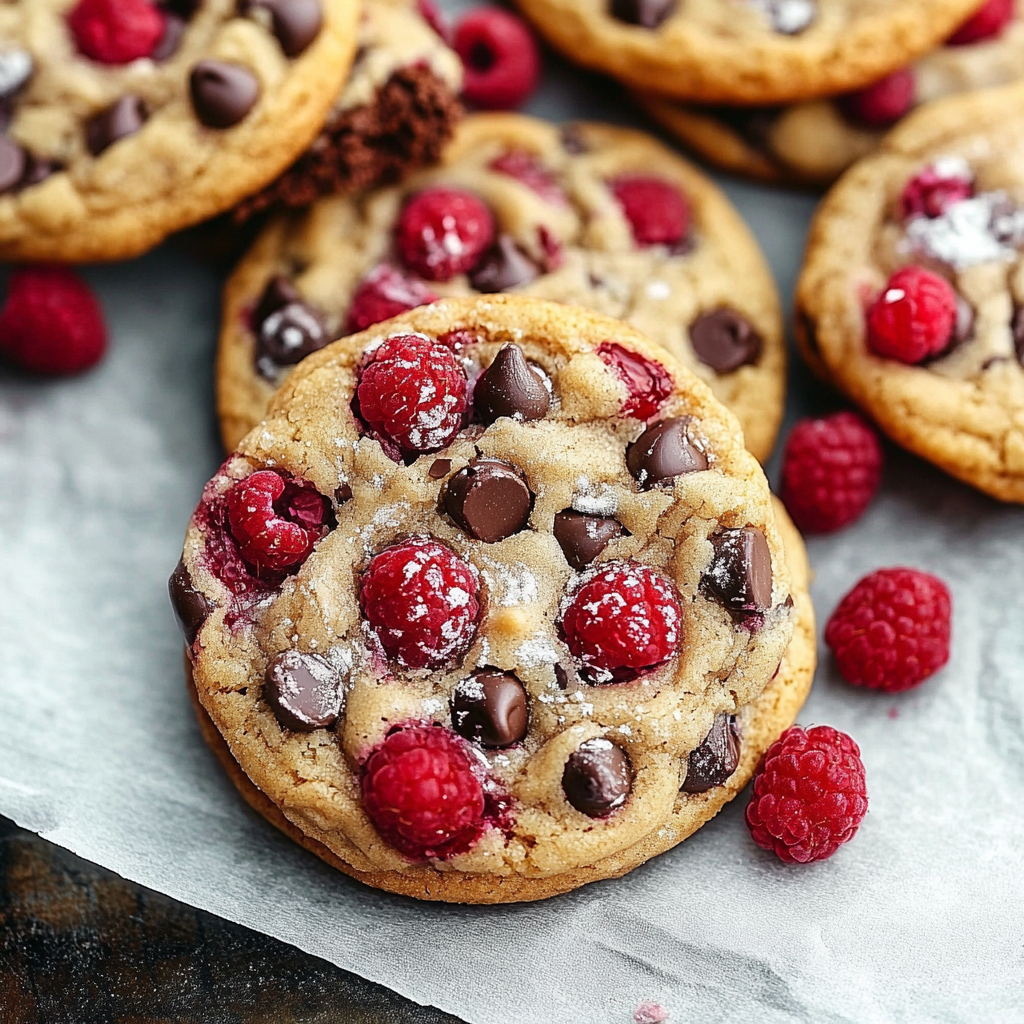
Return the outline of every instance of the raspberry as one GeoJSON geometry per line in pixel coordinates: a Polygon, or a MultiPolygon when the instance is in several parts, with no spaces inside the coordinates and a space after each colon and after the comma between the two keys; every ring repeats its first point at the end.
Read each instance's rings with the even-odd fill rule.
{"type": "Polygon", "coordinates": [[[153,55],[166,30],[166,15],[148,0],[81,0],[68,15],[68,23],[80,53],[100,63],[117,65],[153,55]]]}
{"type": "Polygon", "coordinates": [[[827,726],[818,726],[805,731],[799,727],[791,727],[768,749],[755,775],[752,795],[746,810],[746,820],[752,837],[759,847],[775,852],[781,860],[791,863],[806,863],[831,857],[841,845],[852,839],[865,815],[868,807],[864,768],[858,745],[849,735],[827,726]]]}
{"type": "Polygon", "coordinates": [[[906,220],[915,216],[934,218],[940,217],[950,205],[972,197],[974,191],[974,184],[970,176],[963,173],[958,161],[948,170],[941,160],[924,169],[907,183],[899,201],[901,219],[906,220]]]}
{"type": "Polygon", "coordinates": [[[358,411],[363,420],[388,443],[404,454],[414,456],[439,449],[448,443],[462,427],[467,404],[467,383],[465,375],[451,350],[421,335],[396,335],[387,339],[375,350],[362,370],[356,393],[358,411]]]}
{"type": "Polygon", "coordinates": [[[867,345],[875,354],[910,364],[916,364],[943,351],[948,345],[953,335],[957,317],[957,298],[952,286],[943,278],[921,267],[909,266],[894,273],[877,299],[872,303],[867,312],[867,345]]]}
{"type": "Polygon", "coordinates": [[[345,328],[345,333],[356,333],[382,321],[419,306],[436,301],[438,297],[430,292],[422,282],[406,276],[399,270],[386,264],[380,264],[365,277],[358,287],[352,299],[345,328]]]}
{"type": "Polygon", "coordinates": [[[423,725],[404,728],[391,732],[366,760],[362,778],[363,806],[370,819],[386,841],[404,855],[414,860],[431,858],[446,859],[470,849],[484,831],[486,806],[484,790],[464,741],[442,727],[423,725]]]}
{"type": "Polygon", "coordinates": [[[582,662],[584,673],[595,684],[626,681],[659,666],[671,657],[680,639],[681,607],[674,585],[643,565],[620,561],[608,563],[592,574],[573,596],[562,618],[562,630],[569,649],[582,662]]]}
{"type": "Polygon", "coordinates": [[[622,414],[646,421],[656,415],[673,389],[673,380],[661,364],[649,360],[614,343],[605,342],[598,347],[598,354],[627,388],[628,396],[621,410],[622,414]]]}
{"type": "Polygon", "coordinates": [[[877,434],[861,417],[847,410],[827,417],[800,420],[790,433],[783,456],[781,494],[784,502],[798,527],[804,532],[823,533],[835,531],[860,519],[880,487],[883,455],[877,434]]]}
{"type": "Polygon", "coordinates": [[[566,195],[549,169],[543,166],[535,155],[524,150],[510,150],[491,161],[488,168],[513,178],[525,185],[546,201],[554,205],[567,206],[566,195]]]}
{"type": "Polygon", "coordinates": [[[850,684],[891,692],[899,692],[917,685],[948,662],[951,627],[951,598],[945,583],[932,575],[908,568],[880,569],[862,579],[842,600],[827,623],[824,638],[833,650],[840,673],[850,684]]]}
{"type": "Polygon", "coordinates": [[[1014,14],[1014,0],[988,0],[946,40],[947,45],[958,46],[971,44],[999,36],[1012,19],[1014,14]]]}
{"type": "Polygon", "coordinates": [[[541,70],[539,49],[532,33],[523,21],[507,11],[492,7],[485,7],[470,12],[457,24],[452,43],[464,66],[463,96],[471,103],[483,109],[514,109],[524,103],[537,86],[541,70]]]}
{"type": "Polygon", "coordinates": [[[15,365],[36,373],[58,375],[78,373],[96,365],[104,354],[107,343],[107,333],[100,304],[88,286],[72,271],[63,267],[39,265],[16,269],[10,276],[7,302],[0,316],[0,353],[15,365]]]}
{"type": "Polygon", "coordinates": [[[868,128],[881,128],[891,125],[905,115],[915,103],[916,87],[913,70],[906,68],[895,71],[866,88],[839,97],[837,101],[841,112],[848,120],[868,128]]]}
{"type": "Polygon", "coordinates": [[[662,179],[633,175],[620,177],[608,183],[631,226],[635,241],[639,246],[649,246],[663,244],[672,246],[682,242],[688,231],[690,219],[689,203],[676,186],[662,179]]]}
{"type": "Polygon", "coordinates": [[[230,532],[238,544],[241,557],[259,576],[294,571],[308,558],[316,542],[329,531],[329,510],[325,499],[310,484],[298,479],[287,480],[274,470],[260,470],[234,485],[225,497],[230,532]]]}
{"type": "Polygon", "coordinates": [[[402,211],[397,229],[397,248],[404,264],[427,280],[444,282],[473,269],[494,240],[495,226],[493,215],[484,202],[472,193],[452,188],[432,188],[420,192],[409,201],[402,211]]]}
{"type": "Polygon", "coordinates": [[[363,575],[359,598],[360,605],[368,623],[389,657],[410,668],[439,668],[465,653],[474,638],[479,611],[477,582],[472,569],[447,546],[428,539],[410,539],[385,549],[373,558],[363,575]]]}

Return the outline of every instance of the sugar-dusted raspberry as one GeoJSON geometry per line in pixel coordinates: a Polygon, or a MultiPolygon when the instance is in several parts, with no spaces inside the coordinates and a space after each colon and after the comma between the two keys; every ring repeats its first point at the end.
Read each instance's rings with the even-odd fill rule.
{"type": "Polygon", "coordinates": [[[74,374],[90,368],[100,361],[106,349],[107,332],[101,307],[89,287],[71,270],[63,267],[40,265],[19,268],[13,271],[9,280],[7,301],[0,316],[0,354],[14,364],[31,372],[55,375],[74,374]]]}
{"type": "Polygon", "coordinates": [[[807,730],[792,726],[768,749],[755,776],[751,798],[746,811],[746,820],[753,839],[762,848],[774,851],[781,860],[792,863],[803,863],[827,859],[854,836],[867,811],[868,802],[864,767],[858,745],[849,735],[827,726],[818,726],[807,730]]]}
{"type": "Polygon", "coordinates": [[[118,65],[153,55],[166,30],[166,15],[149,0],[80,0],[67,16],[70,29],[80,52],[91,59],[105,64],[118,65]]]}
{"type": "Polygon", "coordinates": [[[994,38],[1000,35],[1014,17],[1015,0],[988,0],[947,39],[947,45],[957,46],[967,45],[994,38]]]}
{"type": "Polygon", "coordinates": [[[345,333],[356,333],[382,321],[414,308],[436,301],[437,297],[418,279],[408,277],[399,270],[387,264],[380,264],[368,273],[358,287],[352,299],[345,328],[345,333]]]}
{"type": "Polygon", "coordinates": [[[584,675],[594,684],[626,681],[661,665],[674,654],[680,638],[682,612],[675,586],[646,566],[632,562],[618,561],[605,564],[587,578],[571,598],[562,617],[561,628],[569,649],[582,663],[584,675]]]}
{"type": "Polygon", "coordinates": [[[915,687],[948,662],[950,651],[951,619],[951,598],[947,586],[935,576],[909,568],[889,568],[875,571],[862,579],[842,600],[828,621],[824,638],[833,650],[840,673],[851,684],[892,693],[915,687]]]}
{"type": "Polygon", "coordinates": [[[893,72],[865,88],[839,97],[837,101],[841,112],[850,122],[871,128],[881,128],[893,124],[908,112],[916,101],[916,85],[913,69],[905,68],[893,72]]]}
{"type": "Polygon", "coordinates": [[[909,364],[916,364],[943,351],[951,341],[957,321],[957,297],[951,285],[942,277],[921,267],[908,265],[894,273],[880,294],[867,310],[867,345],[875,354],[909,364]]]}
{"type": "Polygon", "coordinates": [[[783,458],[781,496],[796,525],[805,532],[820,533],[835,531],[857,520],[865,512],[880,487],[883,462],[883,453],[877,434],[861,417],[850,411],[843,411],[826,417],[803,419],[795,425],[788,438],[783,458]]]}
{"type": "Polygon", "coordinates": [[[622,414],[646,421],[655,416],[673,390],[673,381],[664,367],[615,343],[605,342],[598,347],[598,355],[614,372],[627,388],[628,396],[622,407],[622,414]]]}
{"type": "Polygon", "coordinates": [[[927,166],[907,183],[899,200],[900,214],[903,221],[915,216],[934,218],[940,217],[951,204],[970,198],[974,193],[974,182],[967,165],[958,159],[944,159],[927,166]]]}
{"type": "Polygon", "coordinates": [[[530,29],[520,18],[500,8],[484,7],[469,12],[457,24],[452,42],[464,66],[463,94],[467,101],[482,109],[515,109],[525,102],[537,86],[541,69],[539,48],[530,29]]]}
{"type": "Polygon", "coordinates": [[[237,544],[243,560],[253,569],[257,576],[294,571],[308,558],[316,542],[328,532],[330,512],[327,500],[306,481],[286,478],[276,471],[260,470],[234,485],[225,496],[229,529],[237,544]]]}
{"type": "Polygon", "coordinates": [[[387,655],[406,667],[437,669],[464,655],[475,635],[479,611],[477,579],[472,569],[448,546],[429,539],[413,538],[387,548],[372,559],[363,575],[359,598],[363,614],[387,655]]]}
{"type": "Polygon", "coordinates": [[[636,243],[641,246],[649,246],[661,244],[673,246],[682,242],[688,232],[691,215],[689,203],[677,186],[663,179],[637,175],[626,175],[610,181],[609,186],[630,224],[636,243]]]}
{"type": "Polygon", "coordinates": [[[451,349],[421,335],[395,335],[385,340],[372,354],[361,372],[356,394],[359,414],[369,427],[403,454],[412,457],[443,448],[462,427],[467,406],[467,379],[451,349]]]}
{"type": "Polygon", "coordinates": [[[512,149],[495,158],[489,165],[490,169],[514,178],[531,189],[548,202],[557,205],[567,205],[567,198],[565,193],[557,181],[552,171],[541,163],[537,156],[525,150],[512,149]]]}
{"type": "Polygon", "coordinates": [[[486,806],[484,789],[478,774],[480,770],[469,752],[466,742],[441,726],[417,725],[395,730],[371,753],[364,766],[362,778],[363,807],[382,837],[398,851],[413,860],[446,859],[469,850],[484,832],[486,806]]]}
{"type": "Polygon", "coordinates": [[[443,282],[473,269],[494,240],[495,222],[489,207],[475,194],[459,189],[438,187],[424,190],[413,197],[405,206],[400,216],[396,237],[399,254],[404,265],[427,280],[443,282]]]}

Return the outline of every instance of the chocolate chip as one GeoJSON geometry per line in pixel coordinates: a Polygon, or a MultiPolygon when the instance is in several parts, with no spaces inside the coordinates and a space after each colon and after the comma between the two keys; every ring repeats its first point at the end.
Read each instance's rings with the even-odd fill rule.
{"type": "Polygon", "coordinates": [[[1019,307],[1014,311],[1011,323],[1011,329],[1015,352],[1019,363],[1024,366],[1024,307],[1019,307]]]}
{"type": "Polygon", "coordinates": [[[673,480],[677,476],[707,469],[708,464],[706,455],[690,436],[688,428],[690,416],[667,418],[648,428],[637,440],[627,448],[626,459],[629,470],[643,490],[649,490],[661,482],[673,480]]]}
{"type": "Polygon", "coordinates": [[[605,739],[597,738],[585,742],[571,755],[566,763],[562,779],[562,787],[568,801],[575,809],[592,818],[605,816],[623,804],[630,793],[632,782],[632,769],[628,757],[620,747],[605,739]]]}
{"type": "Polygon", "coordinates": [[[204,59],[195,66],[190,76],[190,91],[194,109],[201,123],[211,128],[228,128],[242,121],[258,100],[260,91],[258,80],[249,69],[237,64],[204,59]]]}
{"type": "Polygon", "coordinates": [[[756,362],[762,351],[763,342],[761,337],[747,320],[734,310],[723,307],[701,315],[690,324],[689,332],[692,346],[699,360],[718,373],[728,373],[744,365],[756,362]]]}
{"type": "Polygon", "coordinates": [[[686,777],[681,789],[688,793],[701,793],[724,783],[732,776],[739,764],[740,750],[740,738],[735,716],[718,713],[708,734],[698,747],[689,754],[686,777]]]}
{"type": "Polygon", "coordinates": [[[321,656],[290,650],[277,655],[269,664],[266,673],[263,695],[281,724],[294,731],[307,732],[332,725],[340,715],[343,699],[342,676],[321,656]]]}
{"type": "Polygon", "coordinates": [[[301,301],[301,296],[291,279],[283,275],[276,275],[269,281],[252,313],[251,323],[254,330],[258,330],[262,324],[272,313],[293,302],[301,301]]]}
{"type": "Polygon", "coordinates": [[[971,340],[973,336],[975,323],[975,311],[973,305],[962,296],[957,293],[956,300],[956,317],[952,341],[952,347],[956,347],[971,340]]]}
{"type": "Polygon", "coordinates": [[[452,721],[455,731],[465,738],[489,748],[504,748],[521,741],[526,735],[528,728],[528,703],[524,687],[515,675],[494,670],[477,671],[470,679],[464,681],[455,689],[451,704],[452,721]]]}
{"type": "Polygon", "coordinates": [[[433,480],[437,480],[446,477],[451,470],[452,463],[451,459],[441,458],[437,458],[431,465],[428,471],[428,477],[433,480]]]}
{"type": "Polygon", "coordinates": [[[732,613],[763,612],[771,607],[773,576],[771,554],[765,535],[753,526],[740,529],[725,529],[710,538],[714,551],[712,561],[701,581],[702,588],[718,600],[732,613]]]}
{"type": "Polygon", "coordinates": [[[620,21],[650,29],[656,28],[674,11],[676,4],[676,0],[611,0],[611,15],[620,21]]]}
{"type": "Polygon", "coordinates": [[[6,49],[0,51],[0,98],[7,98],[12,97],[29,81],[34,69],[33,59],[27,51],[20,49],[6,49]]]}
{"type": "Polygon", "coordinates": [[[556,514],[554,519],[553,534],[568,562],[574,569],[581,570],[592,563],[610,542],[625,533],[622,525],[614,518],[588,515],[569,508],[556,514]]]}
{"type": "Polygon", "coordinates": [[[312,353],[324,347],[329,340],[324,321],[320,313],[308,304],[296,300],[273,312],[261,323],[258,334],[257,361],[265,358],[277,366],[294,365],[312,353]]]}
{"type": "Polygon", "coordinates": [[[191,650],[200,629],[213,607],[206,597],[194,585],[182,558],[172,573],[168,581],[168,591],[172,607],[185,643],[191,650]]]}
{"type": "Polygon", "coordinates": [[[343,483],[335,490],[335,503],[339,506],[343,505],[352,499],[353,493],[351,486],[347,483],[343,483]]]}
{"type": "Polygon", "coordinates": [[[563,667],[559,662],[554,665],[554,673],[558,687],[562,690],[566,690],[570,682],[577,683],[577,676],[574,670],[571,672],[563,667]]]}
{"type": "Polygon", "coordinates": [[[273,32],[278,40],[284,53],[290,57],[298,56],[310,45],[320,32],[323,22],[323,15],[320,0],[243,0],[243,9],[247,12],[257,8],[265,10],[270,13],[273,32]]]}
{"type": "Polygon", "coordinates": [[[569,123],[560,129],[560,139],[562,147],[566,152],[572,155],[578,155],[588,152],[588,147],[583,135],[583,129],[579,124],[569,123]]]}
{"type": "Polygon", "coordinates": [[[474,390],[474,407],[477,414],[484,423],[491,424],[501,417],[506,416],[521,420],[539,420],[546,415],[550,407],[550,396],[539,374],[530,368],[520,347],[509,343],[500,350],[491,364],[478,380],[474,390]]]}
{"type": "Polygon", "coordinates": [[[519,248],[513,239],[508,234],[501,234],[492,247],[484,256],[469,276],[470,283],[475,290],[484,293],[496,293],[505,291],[534,280],[539,274],[538,267],[519,248]]]}
{"type": "Polygon", "coordinates": [[[174,55],[178,50],[187,28],[187,23],[185,19],[174,13],[165,13],[165,28],[164,33],[152,54],[152,60],[159,62],[165,61],[174,55]]]}
{"type": "Polygon", "coordinates": [[[114,143],[139,131],[146,122],[148,114],[141,98],[134,95],[127,95],[122,97],[109,107],[87,120],[85,128],[87,145],[92,155],[97,156],[114,143]]]}
{"type": "Polygon", "coordinates": [[[499,461],[481,458],[473,460],[448,481],[441,494],[441,507],[470,536],[487,543],[495,543],[526,528],[533,505],[533,497],[522,474],[516,469],[499,461]]]}
{"type": "Polygon", "coordinates": [[[4,193],[12,190],[22,182],[27,164],[27,156],[23,148],[6,136],[0,135],[0,193],[4,193]]]}

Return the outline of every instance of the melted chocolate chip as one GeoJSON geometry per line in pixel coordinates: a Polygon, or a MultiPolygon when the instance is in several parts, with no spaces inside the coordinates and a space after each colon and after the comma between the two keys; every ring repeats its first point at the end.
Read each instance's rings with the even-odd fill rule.
{"type": "Polygon", "coordinates": [[[21,49],[13,48],[0,50],[0,99],[6,99],[14,96],[30,79],[34,69],[33,59],[27,51],[21,49]]]}
{"type": "Polygon", "coordinates": [[[508,234],[501,234],[492,247],[482,258],[480,262],[469,275],[469,281],[473,288],[482,293],[496,293],[505,291],[534,280],[539,274],[538,267],[519,248],[513,239],[508,234]]]}
{"type": "Polygon", "coordinates": [[[761,531],[752,527],[738,529],[726,529],[710,538],[714,551],[712,561],[701,581],[702,588],[722,603],[732,613],[763,612],[771,607],[773,577],[771,555],[765,536],[761,531]]]}
{"type": "Polygon", "coordinates": [[[8,192],[15,188],[22,182],[28,161],[27,156],[22,147],[6,136],[0,135],[0,193],[8,192]]]}
{"type": "Polygon", "coordinates": [[[546,415],[550,407],[550,396],[539,374],[530,368],[520,347],[509,343],[500,350],[491,364],[478,380],[474,390],[474,407],[477,414],[484,423],[491,424],[501,417],[506,416],[521,420],[539,420],[546,415]]]}
{"type": "Polygon", "coordinates": [[[603,817],[618,808],[626,801],[632,786],[632,770],[630,762],[622,748],[605,739],[586,740],[567,760],[562,779],[562,787],[568,801],[575,809],[592,818],[603,817]]]}
{"type": "Polygon", "coordinates": [[[191,650],[200,629],[212,609],[212,605],[205,596],[195,587],[182,557],[168,580],[168,590],[171,604],[185,643],[191,650]]]}
{"type": "Polygon", "coordinates": [[[729,373],[744,365],[756,362],[762,352],[763,340],[748,321],[738,313],[728,308],[720,308],[703,314],[691,323],[689,330],[691,343],[698,359],[718,373],[729,373]]]}
{"type": "Polygon", "coordinates": [[[190,91],[194,109],[200,122],[211,128],[228,128],[242,121],[257,102],[260,92],[258,80],[249,69],[237,64],[204,59],[195,66],[190,76],[190,91]]]}
{"type": "Polygon", "coordinates": [[[686,777],[681,789],[688,793],[701,793],[725,783],[737,769],[740,755],[740,738],[735,716],[718,713],[708,734],[698,747],[689,754],[686,777]]]}
{"type": "Polygon", "coordinates": [[[62,168],[55,162],[42,158],[34,157],[29,153],[27,167],[21,185],[27,187],[40,183],[62,168]]]}
{"type": "Polygon", "coordinates": [[[574,569],[581,570],[592,563],[611,541],[623,535],[624,529],[617,519],[584,514],[570,508],[556,514],[554,519],[553,534],[568,562],[574,569]]]}
{"type": "Polygon", "coordinates": [[[676,0],[611,0],[610,11],[614,18],[627,23],[650,29],[656,28],[672,13],[676,6],[676,0]]]}
{"type": "Polygon", "coordinates": [[[526,735],[528,728],[528,704],[525,688],[515,675],[494,670],[476,672],[471,678],[460,683],[454,692],[451,704],[452,721],[455,731],[465,738],[489,748],[504,748],[521,741],[526,735]]]}
{"type": "Polygon", "coordinates": [[[266,10],[270,14],[273,33],[278,40],[284,53],[290,57],[298,56],[310,45],[320,32],[323,22],[323,15],[320,0],[243,0],[243,8],[246,12],[256,9],[266,10]]]}
{"type": "Polygon", "coordinates": [[[433,480],[441,479],[445,477],[450,473],[452,464],[451,459],[443,458],[437,458],[431,465],[428,471],[428,477],[433,480]]]}
{"type": "Polygon", "coordinates": [[[174,55],[178,50],[187,28],[187,23],[185,19],[177,14],[169,12],[165,16],[165,28],[164,33],[152,55],[152,59],[157,62],[165,61],[174,55]]]}
{"type": "Polygon", "coordinates": [[[558,687],[562,690],[566,690],[570,682],[577,683],[577,676],[574,670],[572,672],[559,663],[554,664],[554,673],[558,687]]]}
{"type": "Polygon", "coordinates": [[[441,495],[441,507],[468,535],[486,543],[493,543],[513,535],[526,527],[533,506],[533,497],[521,472],[502,462],[482,458],[473,460],[448,481],[441,495]]]}
{"type": "Polygon", "coordinates": [[[277,366],[294,365],[310,354],[324,347],[329,339],[323,319],[319,312],[303,301],[292,302],[273,312],[261,323],[258,334],[257,361],[265,358],[277,366]]]}
{"type": "Polygon", "coordinates": [[[105,110],[89,119],[85,126],[87,146],[94,156],[98,156],[112,144],[139,131],[145,123],[148,115],[144,104],[140,97],[126,94],[105,110]]]}
{"type": "Polygon", "coordinates": [[[975,323],[975,311],[973,305],[961,295],[957,294],[956,300],[956,317],[952,339],[952,348],[970,341],[973,336],[975,323]]]}
{"type": "Polygon", "coordinates": [[[347,483],[343,483],[335,490],[335,503],[339,506],[343,505],[352,499],[353,493],[351,486],[347,483]]]}
{"type": "Polygon", "coordinates": [[[270,663],[266,671],[263,695],[281,724],[294,731],[307,732],[332,725],[340,714],[343,701],[342,677],[323,657],[291,650],[277,655],[270,663]]]}
{"type": "Polygon", "coordinates": [[[1019,307],[1014,311],[1011,323],[1011,329],[1015,352],[1019,363],[1024,367],[1024,307],[1019,307]]]}
{"type": "Polygon", "coordinates": [[[648,428],[637,440],[627,448],[626,459],[629,470],[643,490],[649,490],[663,481],[670,481],[680,475],[707,469],[707,457],[690,436],[688,428],[690,416],[667,418],[648,428]]]}
{"type": "Polygon", "coordinates": [[[253,329],[257,331],[270,314],[290,303],[301,301],[301,296],[291,279],[283,275],[276,275],[268,283],[259,301],[253,311],[251,320],[253,329]]]}

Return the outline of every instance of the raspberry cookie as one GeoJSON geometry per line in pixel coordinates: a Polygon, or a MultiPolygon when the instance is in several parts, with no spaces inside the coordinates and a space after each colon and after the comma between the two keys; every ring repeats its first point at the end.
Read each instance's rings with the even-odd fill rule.
{"type": "Polygon", "coordinates": [[[855,400],[894,440],[961,479],[1002,500],[1024,502],[1024,130],[1024,83],[940,101],[916,113],[887,138],[877,153],[856,164],[825,198],[813,225],[797,294],[797,335],[811,366],[855,400]]]}
{"type": "Polygon", "coordinates": [[[170,591],[189,649],[197,696],[254,804],[333,865],[372,885],[424,898],[471,903],[539,899],[624,872],[682,840],[738,793],[769,743],[791,722],[809,687],[814,658],[813,627],[798,543],[786,555],[763,472],[742,444],[737,422],[697,378],[627,325],[585,310],[514,296],[441,301],[335,343],[306,361],[280,390],[263,424],[247,436],[207,487],[190,525],[170,591]]]}
{"type": "Polygon", "coordinates": [[[685,106],[647,93],[636,97],[645,110],[669,132],[703,158],[724,169],[770,182],[817,186],[828,185],[853,162],[873,151],[893,124],[922,103],[976,89],[1008,84],[1024,76],[1024,7],[1013,0],[989,0],[940,47],[924,56],[908,68],[900,69],[865,88],[838,98],[820,98],[783,108],[740,108],[685,106]]]}
{"type": "Polygon", "coordinates": [[[224,211],[274,178],[306,148],[321,126],[352,62],[358,10],[353,0],[120,0],[25,0],[0,5],[0,99],[4,130],[0,138],[0,257],[6,260],[108,261],[140,254],[174,231],[224,211]]]}
{"type": "Polygon", "coordinates": [[[762,460],[770,451],[781,419],[785,382],[785,350],[775,285],[753,238],[727,200],[702,174],[645,134],[583,123],[561,129],[527,117],[492,114],[472,116],[461,124],[440,165],[400,185],[349,198],[324,199],[305,212],[275,220],[258,239],[227,284],[218,364],[218,404],[224,440],[229,449],[262,418],[272,395],[298,361],[333,339],[439,297],[510,291],[585,306],[629,321],[701,376],[741,420],[748,448],[762,460]]]}
{"type": "Polygon", "coordinates": [[[861,88],[917,58],[940,43],[980,5],[977,0],[777,0],[515,0],[551,44],[573,60],[616,77],[633,88],[683,100],[716,103],[762,104],[791,102],[861,88]]]}

